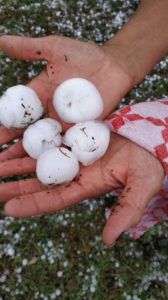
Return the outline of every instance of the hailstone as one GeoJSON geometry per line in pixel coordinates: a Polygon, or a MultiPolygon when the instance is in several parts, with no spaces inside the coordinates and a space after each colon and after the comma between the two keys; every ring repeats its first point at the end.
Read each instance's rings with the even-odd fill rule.
{"type": "Polygon", "coordinates": [[[103,109],[103,101],[101,96],[94,84],[87,80],[82,78],[73,78],[66,80],[57,87],[54,93],[53,98],[53,105],[60,118],[66,122],[71,123],[75,123],[95,119],[102,113],[103,109]]]}
{"type": "Polygon", "coordinates": [[[22,85],[17,85],[7,89],[0,99],[0,123],[6,127],[9,128],[13,127],[18,128],[24,128],[28,126],[29,124],[33,123],[41,117],[43,113],[43,107],[40,100],[38,96],[34,91],[34,90],[29,87],[22,85]]]}
{"type": "Polygon", "coordinates": [[[102,156],[104,155],[108,147],[110,140],[110,130],[108,126],[104,123],[101,121],[92,120],[94,121],[88,121],[75,124],[75,125],[68,129],[63,137],[63,143],[71,148],[72,151],[80,162],[84,165],[86,166],[92,164],[102,156]]]}
{"type": "Polygon", "coordinates": [[[37,166],[36,171],[37,177],[42,183],[46,185],[51,184],[59,184],[67,182],[72,181],[77,174],[79,170],[79,164],[77,159],[75,155],[69,150],[64,147],[58,147],[48,150],[41,154],[37,160],[37,166]]]}
{"type": "Polygon", "coordinates": [[[25,131],[23,137],[23,146],[25,150],[29,155],[31,157],[35,159],[37,159],[43,152],[47,150],[61,145],[62,141],[62,136],[59,134],[63,131],[62,130],[61,124],[57,121],[53,119],[49,118],[45,118],[45,119],[38,120],[38,121],[28,127],[25,131]]]}

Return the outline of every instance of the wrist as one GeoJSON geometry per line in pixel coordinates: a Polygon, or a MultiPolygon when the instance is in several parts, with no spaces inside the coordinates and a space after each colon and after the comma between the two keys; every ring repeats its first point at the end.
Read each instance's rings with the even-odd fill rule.
{"type": "Polygon", "coordinates": [[[121,62],[124,61],[125,67],[134,85],[141,81],[146,74],[151,71],[155,64],[167,53],[168,49],[167,29],[168,23],[167,13],[168,9],[168,0],[150,0],[146,1],[144,0],[140,5],[134,15],[112,39],[105,44],[105,47],[107,47],[113,56],[113,50],[115,46],[120,52],[121,58],[121,62]]]}
{"type": "Polygon", "coordinates": [[[136,54],[133,54],[133,52],[137,52],[129,47],[131,46],[129,46],[125,45],[117,39],[113,40],[113,39],[110,41],[105,43],[104,46],[109,55],[120,67],[127,75],[129,79],[130,85],[130,89],[136,85],[140,80],[140,77],[143,78],[143,74],[138,71],[138,65],[136,59],[136,54]]]}
{"type": "Polygon", "coordinates": [[[152,36],[148,35],[141,38],[136,37],[132,41],[132,37],[125,33],[123,37],[117,36],[105,45],[109,50],[113,56],[113,51],[114,47],[118,48],[118,52],[120,52],[121,63],[123,62],[125,68],[131,80],[133,86],[140,82],[154,67],[167,53],[168,46],[163,45],[162,41],[157,40],[152,42],[152,36]]]}

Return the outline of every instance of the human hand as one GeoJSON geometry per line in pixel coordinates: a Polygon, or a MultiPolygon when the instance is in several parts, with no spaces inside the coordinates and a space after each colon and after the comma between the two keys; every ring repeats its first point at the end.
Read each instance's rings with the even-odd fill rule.
{"type": "Polygon", "coordinates": [[[43,71],[27,85],[31,87],[36,91],[44,105],[48,110],[51,117],[59,119],[57,114],[53,111],[52,100],[53,93],[56,87],[65,80],[74,77],[81,77],[90,80],[98,89],[104,101],[104,110],[101,117],[102,120],[111,112],[128,90],[132,87],[131,82],[132,81],[129,68],[125,66],[128,64],[121,57],[121,50],[115,45],[111,51],[111,47],[97,45],[91,42],[86,42],[80,41],[70,38],[58,36],[51,36],[40,38],[33,38],[5,35],[0,38],[0,48],[8,54],[18,59],[25,60],[46,60],[47,64],[43,71]]]}
{"type": "MultiPolygon", "coordinates": [[[[114,46],[113,55],[111,52],[111,48],[100,46],[90,42],[84,42],[64,37],[54,36],[50,36],[42,38],[32,38],[13,36],[0,36],[0,48],[10,55],[22,60],[46,60],[47,64],[46,68],[28,84],[39,96],[50,117],[54,118],[61,122],[63,130],[67,129],[70,125],[60,120],[53,108],[52,101],[53,92],[58,85],[66,79],[73,77],[82,77],[87,79],[94,83],[103,97],[104,105],[104,110],[99,119],[103,119],[107,116],[120,100],[125,93],[131,88],[131,77],[129,74],[129,68],[126,68],[126,59],[120,57],[121,50],[114,46]]],[[[0,161],[3,161],[7,159],[18,158],[22,157],[26,155],[23,149],[21,141],[20,141],[2,155],[0,155],[0,161]]],[[[9,130],[1,126],[0,128],[1,144],[4,144],[10,141],[10,139],[16,138],[21,136],[24,130],[9,130]]]]}
{"type": "MultiPolygon", "coordinates": [[[[157,158],[147,151],[129,140],[111,132],[111,139],[109,147],[105,155],[93,164],[87,167],[81,166],[80,172],[75,180],[67,184],[51,187],[44,186],[36,179],[28,179],[15,182],[2,183],[0,186],[0,197],[1,201],[7,202],[5,206],[5,211],[7,215],[18,217],[22,217],[60,210],[84,199],[95,197],[118,188],[123,188],[123,192],[119,198],[117,204],[112,208],[113,214],[108,219],[103,231],[103,239],[106,244],[110,244],[116,240],[120,235],[124,231],[138,223],[142,216],[145,209],[151,198],[157,194],[161,187],[164,175],[163,167],[157,158]]],[[[33,159],[31,164],[27,164],[21,160],[17,166],[12,159],[7,163],[0,163],[0,175],[20,174],[34,171],[35,167],[33,159]]]]}

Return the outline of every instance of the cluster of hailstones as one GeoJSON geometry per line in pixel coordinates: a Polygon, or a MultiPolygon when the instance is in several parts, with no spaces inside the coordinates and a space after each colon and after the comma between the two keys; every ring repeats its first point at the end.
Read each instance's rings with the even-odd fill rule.
{"type": "Polygon", "coordinates": [[[1,124],[8,128],[27,128],[24,133],[23,138],[23,147],[30,157],[37,160],[36,173],[39,180],[44,184],[60,184],[73,180],[79,171],[79,162],[86,166],[91,164],[104,155],[108,147],[110,139],[110,130],[105,122],[94,120],[103,112],[103,101],[100,94],[94,85],[90,82],[82,78],[72,78],[65,81],[56,88],[53,97],[53,106],[60,118],[67,123],[76,123],[71,127],[62,135],[62,128],[60,123],[54,119],[48,118],[40,119],[44,112],[44,109],[38,96],[31,88],[21,85],[17,85],[7,89],[0,99],[0,120],[1,124]]]}

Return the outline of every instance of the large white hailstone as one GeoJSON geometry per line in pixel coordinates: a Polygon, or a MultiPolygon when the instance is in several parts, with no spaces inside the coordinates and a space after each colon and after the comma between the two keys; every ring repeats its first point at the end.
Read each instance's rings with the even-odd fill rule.
{"type": "Polygon", "coordinates": [[[18,128],[22,128],[26,127],[30,124],[33,123],[41,117],[43,113],[43,107],[40,100],[38,96],[34,91],[34,90],[26,86],[22,85],[17,85],[7,89],[0,99],[0,121],[5,127],[9,128],[13,127],[18,128]]]}
{"type": "Polygon", "coordinates": [[[62,130],[61,124],[57,121],[53,119],[49,118],[45,118],[45,119],[38,120],[38,121],[28,127],[25,131],[23,137],[23,146],[25,150],[32,158],[36,159],[45,151],[61,145],[62,141],[62,136],[59,134],[63,131],[62,130]]]}
{"type": "Polygon", "coordinates": [[[56,88],[53,97],[53,103],[54,107],[60,118],[66,122],[71,123],[83,122],[84,121],[96,119],[103,111],[103,101],[101,96],[99,92],[95,86],[89,81],[85,79],[81,78],[73,78],[66,80],[56,88]]]}
{"type": "Polygon", "coordinates": [[[101,121],[92,120],[94,121],[89,121],[78,123],[67,130],[63,138],[63,143],[68,146],[71,147],[72,152],[76,155],[77,158],[82,164],[86,166],[91,164],[97,160],[102,156],[104,155],[108,147],[110,140],[110,130],[108,126],[104,123],[101,121]]]}
{"type": "Polygon", "coordinates": [[[38,178],[42,183],[46,185],[49,184],[59,184],[72,181],[77,174],[79,170],[79,164],[77,159],[73,153],[64,147],[58,147],[46,151],[42,154],[41,154],[37,160],[37,164],[36,173],[38,178]]]}

